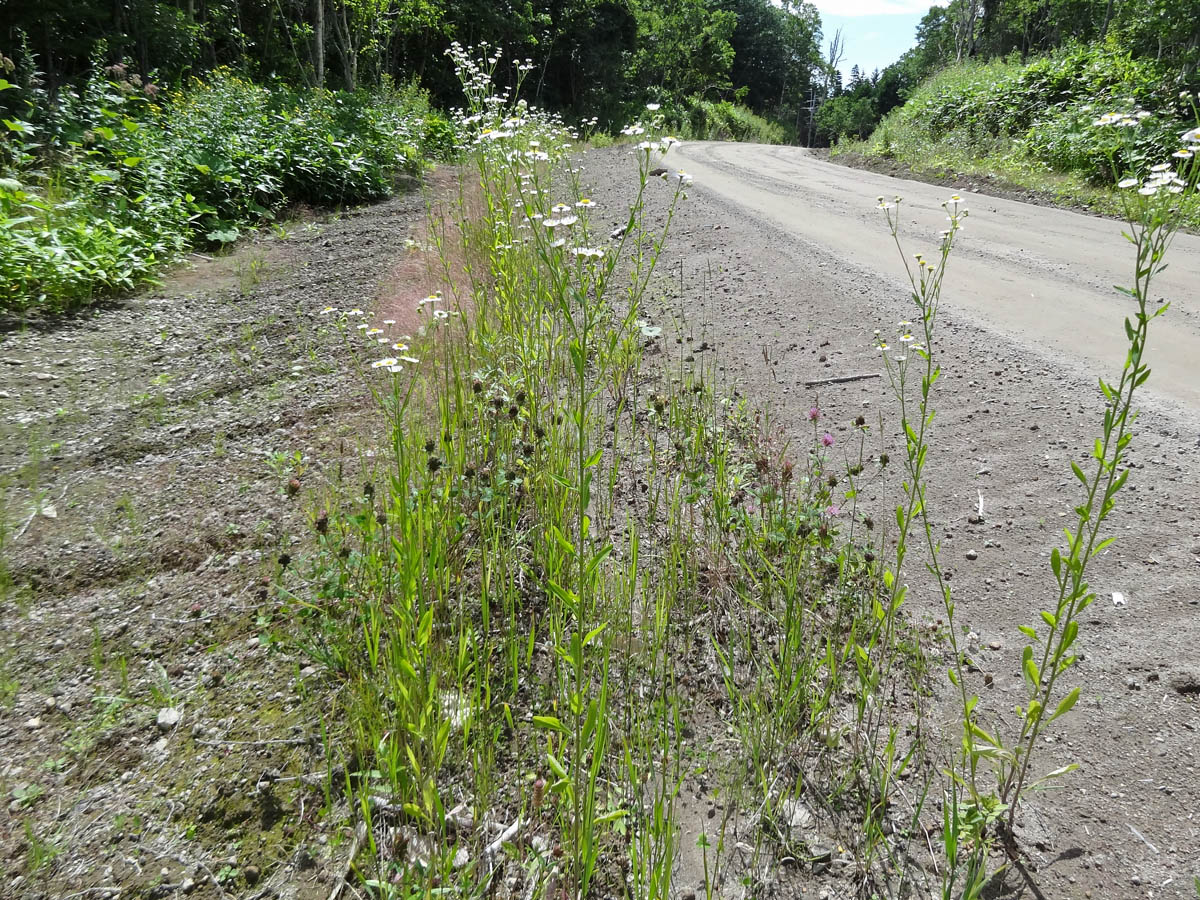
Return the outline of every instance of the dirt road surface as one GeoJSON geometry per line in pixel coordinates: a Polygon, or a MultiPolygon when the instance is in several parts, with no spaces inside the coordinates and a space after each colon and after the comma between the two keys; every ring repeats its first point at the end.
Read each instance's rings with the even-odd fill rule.
{"type": "MultiPolygon", "coordinates": [[[[1111,288],[1131,283],[1131,246],[1122,235],[1124,222],[964,192],[965,205],[972,211],[954,264],[953,289],[947,296],[949,305],[983,327],[1092,378],[1116,371],[1128,350],[1119,317],[1129,312],[1130,302],[1111,288]]],[[[904,237],[912,248],[930,254],[939,243],[938,232],[948,226],[942,204],[952,192],[940,187],[843,167],[808,155],[802,148],[697,142],[679,148],[680,165],[695,176],[706,189],[792,235],[868,270],[884,283],[898,281],[897,250],[870,199],[901,196],[904,237]]],[[[1156,294],[1172,301],[1170,324],[1153,335],[1154,378],[1147,393],[1174,406],[1200,426],[1200,236],[1182,235],[1176,239],[1167,270],[1155,280],[1156,294]]]]}
{"type": "MultiPolygon", "coordinates": [[[[1080,497],[1068,461],[1086,463],[1104,411],[1097,376],[1118,377],[1125,354],[1122,320],[1133,305],[1110,287],[1132,281],[1132,251],[1116,221],[962,192],[971,212],[950,264],[936,349],[945,370],[936,395],[930,500],[973,658],[993,684],[979,685],[984,721],[1011,735],[1017,723],[1022,635],[1017,629],[1052,604],[1049,556],[1080,497]],[[982,497],[986,519],[971,523],[982,497]]],[[[1021,896],[1064,898],[1194,897],[1193,876],[1200,873],[1200,375],[1200,238],[1179,235],[1154,290],[1173,304],[1149,338],[1153,375],[1143,395],[1130,462],[1134,470],[1109,524],[1118,541],[1095,561],[1090,581],[1099,598],[1084,614],[1077,647],[1083,658],[1070,679],[1083,687],[1080,703],[1040,744],[1040,772],[1076,761],[1080,769],[1030,799],[1020,832],[1031,863],[1030,881],[1010,875],[1021,896]]],[[[883,378],[806,390],[805,381],[883,371],[871,333],[891,334],[900,320],[914,318],[902,265],[875,198],[901,196],[905,252],[935,253],[951,190],[821,162],[797,148],[695,142],[673,149],[666,164],[684,169],[696,179],[669,242],[672,257],[664,265],[683,281],[685,301],[663,311],[688,323],[694,353],[715,346],[717,369],[731,388],[772,409],[773,420],[803,448],[809,431],[803,416],[814,402],[837,424],[838,447],[851,444],[853,417],[883,422],[876,452],[902,453],[894,406],[883,378]]],[[[588,180],[600,184],[629,183],[628,150],[591,157],[588,180]]],[[[942,618],[940,602],[910,562],[910,614],[925,621],[942,618]]],[[[898,471],[864,491],[883,522],[900,494],[898,471]]],[[[946,689],[938,721],[949,741],[957,741],[957,718],[946,689]]]]}

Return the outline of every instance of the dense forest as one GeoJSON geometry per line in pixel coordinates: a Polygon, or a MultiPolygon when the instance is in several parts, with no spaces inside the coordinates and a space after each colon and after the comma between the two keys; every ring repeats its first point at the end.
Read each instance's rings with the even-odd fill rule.
{"type": "Polygon", "coordinates": [[[281,81],[295,87],[322,87],[352,91],[389,81],[418,81],[443,108],[461,103],[453,68],[444,53],[451,41],[501,48],[507,60],[532,60],[529,99],[578,120],[597,117],[605,128],[620,122],[629,109],[649,99],[741,100],[756,112],[793,124],[811,102],[810,87],[830,84],[822,72],[820,19],[809,3],[760,0],[522,0],[240,0],[119,0],[115,3],[69,0],[42,5],[10,4],[0,11],[0,47],[28,82],[36,69],[50,94],[76,82],[97,64],[123,64],[158,85],[176,85],[220,67],[229,67],[256,81],[281,81]]]}

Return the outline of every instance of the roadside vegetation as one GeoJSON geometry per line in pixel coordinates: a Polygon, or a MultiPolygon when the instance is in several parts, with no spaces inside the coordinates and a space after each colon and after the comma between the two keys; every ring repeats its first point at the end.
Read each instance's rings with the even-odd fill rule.
{"type": "Polygon", "coordinates": [[[917,45],[892,66],[873,74],[853,72],[850,82],[816,114],[819,131],[833,146],[833,155],[900,164],[919,174],[940,178],[969,178],[1003,187],[1032,190],[1063,202],[1121,216],[1123,207],[1113,188],[1126,171],[1176,151],[1180,134],[1191,126],[1200,79],[1196,18],[1178,4],[1097,2],[987,8],[974,0],[956,0],[947,6],[932,8],[917,30],[917,45]],[[1142,111],[1144,118],[1132,143],[1096,132],[1091,126],[1102,114],[1142,111]]]}
{"type": "Polygon", "coordinates": [[[427,158],[453,153],[455,139],[447,120],[431,112],[424,94],[414,88],[381,90],[368,94],[300,93],[281,87],[257,86],[231,72],[218,70],[177,90],[163,89],[118,64],[96,69],[78,91],[63,91],[52,99],[32,77],[23,88],[5,80],[1,97],[14,116],[4,120],[8,136],[0,146],[0,311],[10,317],[67,311],[147,282],[188,248],[213,249],[234,242],[245,228],[273,221],[297,203],[329,208],[387,197],[399,176],[419,174],[427,158]]]}

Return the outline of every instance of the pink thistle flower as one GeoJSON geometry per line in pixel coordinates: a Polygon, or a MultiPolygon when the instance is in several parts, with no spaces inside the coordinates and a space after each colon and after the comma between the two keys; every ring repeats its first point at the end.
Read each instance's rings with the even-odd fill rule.
{"type": "Polygon", "coordinates": [[[820,415],[820,411],[818,407],[814,406],[808,412],[807,418],[811,422],[816,422],[820,415]]]}
{"type": "Polygon", "coordinates": [[[834,444],[835,440],[834,436],[831,433],[827,432],[821,436],[821,441],[822,445],[827,448],[832,446],[834,444]]]}

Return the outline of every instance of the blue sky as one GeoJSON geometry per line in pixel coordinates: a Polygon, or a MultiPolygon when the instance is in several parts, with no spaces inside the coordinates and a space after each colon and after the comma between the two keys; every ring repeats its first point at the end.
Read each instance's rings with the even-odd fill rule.
{"type": "Polygon", "coordinates": [[[848,81],[851,67],[857,65],[867,76],[876,68],[882,69],[896,60],[915,43],[915,28],[932,5],[945,5],[931,0],[811,0],[820,12],[824,37],[822,51],[827,52],[829,42],[839,27],[843,30],[845,54],[840,67],[844,78],[848,81]]]}

